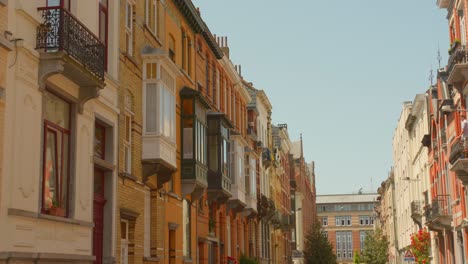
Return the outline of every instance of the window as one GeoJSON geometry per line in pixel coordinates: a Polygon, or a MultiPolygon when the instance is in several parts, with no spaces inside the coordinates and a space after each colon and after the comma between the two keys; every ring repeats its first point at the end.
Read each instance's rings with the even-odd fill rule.
{"type": "Polygon", "coordinates": [[[128,264],[128,257],[129,237],[129,221],[127,220],[122,219],[121,222],[121,261],[120,263],[124,264],[128,264]]]}
{"type": "Polygon", "coordinates": [[[364,242],[368,231],[360,231],[360,249],[361,253],[364,248],[364,242]]]}
{"type": "Polygon", "coordinates": [[[351,226],[351,216],[337,216],[335,217],[336,225],[337,226],[351,226]]]}
{"type": "Polygon", "coordinates": [[[328,226],[328,217],[322,217],[322,226],[328,226]]]}
{"type": "Polygon", "coordinates": [[[175,87],[175,78],[171,76],[164,66],[155,62],[146,63],[144,76],[145,76],[144,84],[145,90],[144,96],[145,100],[144,110],[145,108],[144,129],[146,135],[158,135],[175,144],[176,138],[176,124],[175,87]]]}
{"type": "Polygon", "coordinates": [[[214,62],[213,63],[211,70],[212,68],[212,79],[211,77],[212,83],[212,100],[215,105],[218,106],[218,96],[216,88],[217,88],[216,71],[216,66],[214,62]]]}
{"type": "Polygon", "coordinates": [[[132,111],[133,101],[131,96],[128,92],[125,96],[124,103],[125,107],[124,120],[124,156],[124,172],[131,174],[132,172],[132,122],[133,116],[132,111]]]}
{"type": "Polygon", "coordinates": [[[187,36],[187,46],[188,44],[187,51],[187,72],[189,75],[189,76],[193,75],[191,73],[192,66],[191,68],[192,60],[192,42],[191,38],[187,36]]]}
{"type": "Polygon", "coordinates": [[[108,45],[108,0],[99,0],[99,38],[101,42],[105,45],[105,55],[104,53],[105,59],[105,68],[107,71],[107,59],[108,53],[107,49],[108,45]]]}
{"type": "Polygon", "coordinates": [[[67,216],[68,198],[69,170],[71,127],[71,104],[51,93],[46,91],[44,94],[45,106],[44,133],[43,166],[43,183],[42,206],[42,212],[63,217],[67,216]]]}
{"type": "Polygon", "coordinates": [[[360,225],[373,225],[373,221],[374,223],[372,216],[359,216],[360,221],[360,225]]]}
{"type": "Polygon", "coordinates": [[[105,160],[106,138],[106,128],[102,125],[96,122],[95,127],[94,146],[94,156],[103,160],[105,160]]]}
{"type": "Polygon", "coordinates": [[[133,54],[133,5],[127,1],[125,4],[125,22],[126,42],[126,51],[128,55],[132,56],[133,54]]]}
{"type": "Polygon", "coordinates": [[[181,51],[182,59],[182,68],[186,73],[187,71],[187,36],[185,30],[182,29],[181,32],[182,47],[181,51]]]}
{"type": "Polygon", "coordinates": [[[169,50],[169,57],[174,63],[176,62],[176,58],[175,41],[174,37],[170,34],[169,35],[168,42],[170,43],[168,44],[169,50]]]}
{"type": "Polygon", "coordinates": [[[352,259],[353,255],[352,233],[352,232],[353,231],[337,231],[336,234],[336,246],[337,258],[340,259],[352,259]]]}
{"type": "Polygon", "coordinates": [[[158,28],[158,1],[156,0],[146,0],[145,7],[145,22],[148,27],[154,35],[158,36],[159,31],[158,28]]]}
{"type": "Polygon", "coordinates": [[[208,54],[206,55],[205,64],[205,70],[206,86],[206,92],[209,97],[210,85],[210,66],[208,54]]]}
{"type": "Polygon", "coordinates": [[[183,216],[184,236],[183,249],[184,255],[187,259],[191,259],[191,211],[190,204],[187,200],[183,200],[183,216]]]}

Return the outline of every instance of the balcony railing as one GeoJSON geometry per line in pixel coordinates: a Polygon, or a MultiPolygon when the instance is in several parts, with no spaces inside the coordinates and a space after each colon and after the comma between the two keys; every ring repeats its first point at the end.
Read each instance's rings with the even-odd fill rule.
{"type": "Polygon", "coordinates": [[[411,214],[412,218],[414,216],[421,216],[422,214],[422,212],[421,201],[412,201],[411,204],[411,214]]]}
{"type": "Polygon", "coordinates": [[[448,73],[452,72],[453,68],[458,64],[463,63],[467,63],[467,56],[466,49],[465,45],[457,44],[451,49],[451,53],[448,61],[447,68],[448,73]]]}
{"type": "MultiPolygon", "coordinates": [[[[451,218],[451,212],[450,195],[438,195],[432,202],[430,207],[426,208],[425,214],[427,222],[435,221],[441,218],[451,218]]],[[[441,222],[443,221],[439,221],[437,222],[441,222]]]]}
{"type": "Polygon", "coordinates": [[[105,45],[85,26],[75,17],[66,10],[60,7],[46,7],[39,9],[42,13],[44,21],[37,29],[37,36],[36,49],[43,49],[47,53],[56,52],[65,52],[84,67],[90,74],[100,81],[104,80],[105,45]]]}
{"type": "Polygon", "coordinates": [[[451,146],[450,154],[449,158],[449,162],[453,165],[457,160],[461,158],[465,158],[462,141],[460,137],[458,137],[453,143],[451,146]]]}

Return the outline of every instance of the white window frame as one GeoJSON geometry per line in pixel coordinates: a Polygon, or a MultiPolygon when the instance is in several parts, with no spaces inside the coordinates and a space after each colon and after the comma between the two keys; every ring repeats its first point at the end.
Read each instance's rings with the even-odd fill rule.
{"type": "Polygon", "coordinates": [[[125,22],[126,42],[126,46],[127,50],[126,50],[129,55],[133,55],[133,10],[135,2],[130,0],[127,0],[125,4],[125,22]]]}
{"type": "Polygon", "coordinates": [[[122,238],[122,234],[121,237],[121,261],[120,263],[124,264],[128,264],[128,253],[129,239],[128,234],[129,236],[129,221],[125,219],[121,219],[121,225],[123,221],[124,224],[125,222],[126,227],[126,231],[125,238],[122,238]]]}
{"type": "Polygon", "coordinates": [[[158,27],[158,21],[159,17],[158,10],[158,0],[145,0],[145,23],[153,34],[157,37],[159,32],[158,27]],[[154,16],[154,18],[153,25],[150,24],[150,13],[148,12],[153,12],[154,16]],[[153,8],[151,11],[150,8],[153,7],[153,8]]]}
{"type": "Polygon", "coordinates": [[[176,77],[173,76],[169,69],[159,62],[152,60],[144,61],[143,74],[144,77],[143,82],[143,94],[144,98],[143,103],[143,127],[144,135],[148,135],[161,136],[173,144],[176,144],[176,97],[175,93],[176,77]],[[147,91],[149,83],[156,85],[157,93],[156,101],[157,101],[155,112],[156,110],[156,127],[155,131],[147,131],[147,91]],[[147,69],[148,64],[156,64],[156,76],[150,76],[153,78],[148,78],[147,69]],[[172,87],[167,86],[162,79],[162,69],[173,81],[172,87]],[[166,117],[168,115],[170,126],[169,131],[165,131],[163,123],[166,117]],[[165,112],[169,111],[169,113],[165,112]]]}
{"type": "Polygon", "coordinates": [[[124,126],[127,131],[125,132],[129,134],[129,139],[128,142],[125,136],[124,137],[124,171],[127,173],[131,174],[132,170],[132,123],[133,115],[128,111],[126,111],[124,115],[125,116],[125,120],[124,121],[125,125],[124,126]],[[129,118],[128,127],[127,126],[127,118],[129,118]]]}
{"type": "Polygon", "coordinates": [[[328,217],[326,216],[324,217],[322,217],[322,226],[328,226],[328,217]]]}

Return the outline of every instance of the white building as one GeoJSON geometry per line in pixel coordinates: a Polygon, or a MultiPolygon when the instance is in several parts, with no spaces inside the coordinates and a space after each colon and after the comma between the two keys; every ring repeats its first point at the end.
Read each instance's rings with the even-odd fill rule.
{"type": "Polygon", "coordinates": [[[4,93],[5,111],[1,150],[3,158],[2,173],[0,180],[0,240],[0,263],[20,260],[27,263],[46,262],[59,262],[92,263],[95,259],[111,261],[115,258],[115,218],[118,110],[118,85],[114,80],[118,80],[118,38],[119,2],[86,0],[68,2],[55,0],[11,0],[0,3],[1,8],[6,8],[8,14],[7,29],[16,43],[7,58],[8,69],[4,93]]]}
{"type": "Polygon", "coordinates": [[[422,140],[429,135],[429,128],[427,102],[426,94],[417,94],[413,102],[405,102],[393,137],[393,153],[394,167],[393,165],[395,190],[394,196],[395,200],[395,213],[396,243],[398,259],[402,262],[405,251],[411,242],[411,235],[416,232],[424,226],[425,220],[423,212],[423,207],[430,203],[429,184],[428,156],[427,150],[422,144],[422,140]]]}

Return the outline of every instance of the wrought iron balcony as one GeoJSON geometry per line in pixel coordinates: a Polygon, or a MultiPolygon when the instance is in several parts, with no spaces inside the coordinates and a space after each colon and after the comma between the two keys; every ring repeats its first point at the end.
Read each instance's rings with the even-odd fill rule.
{"type": "Polygon", "coordinates": [[[63,51],[78,62],[91,74],[98,80],[104,80],[104,69],[105,47],[103,43],[85,26],[67,10],[60,7],[47,7],[45,8],[40,8],[44,21],[37,29],[37,49],[44,49],[45,52],[59,52],[63,51]]]}
{"type": "Polygon", "coordinates": [[[459,83],[464,81],[468,79],[468,59],[465,45],[462,45],[458,43],[455,43],[451,50],[451,54],[450,55],[447,66],[447,72],[449,75],[447,82],[450,84],[459,83]]]}
{"type": "Polygon", "coordinates": [[[450,228],[452,217],[451,212],[450,195],[438,195],[432,202],[430,207],[427,207],[425,210],[426,224],[430,230],[434,231],[438,231],[450,228]]]}
{"type": "Polygon", "coordinates": [[[262,157],[262,161],[264,166],[267,168],[271,165],[272,161],[272,156],[271,152],[269,148],[263,148],[262,157]]]}
{"type": "Polygon", "coordinates": [[[82,105],[88,100],[98,96],[98,91],[104,87],[105,55],[105,45],[85,26],[75,17],[66,10],[60,7],[46,7],[38,9],[42,12],[43,22],[37,28],[36,48],[41,52],[40,56],[39,79],[40,88],[44,89],[49,76],[56,74],[62,74],[75,83],[80,87],[80,98],[79,111],[82,112],[82,105]]]}
{"type": "Polygon", "coordinates": [[[457,177],[462,181],[464,185],[468,185],[468,160],[466,151],[467,152],[463,146],[461,138],[457,138],[455,142],[452,145],[450,155],[451,171],[454,171],[457,177]]]}

